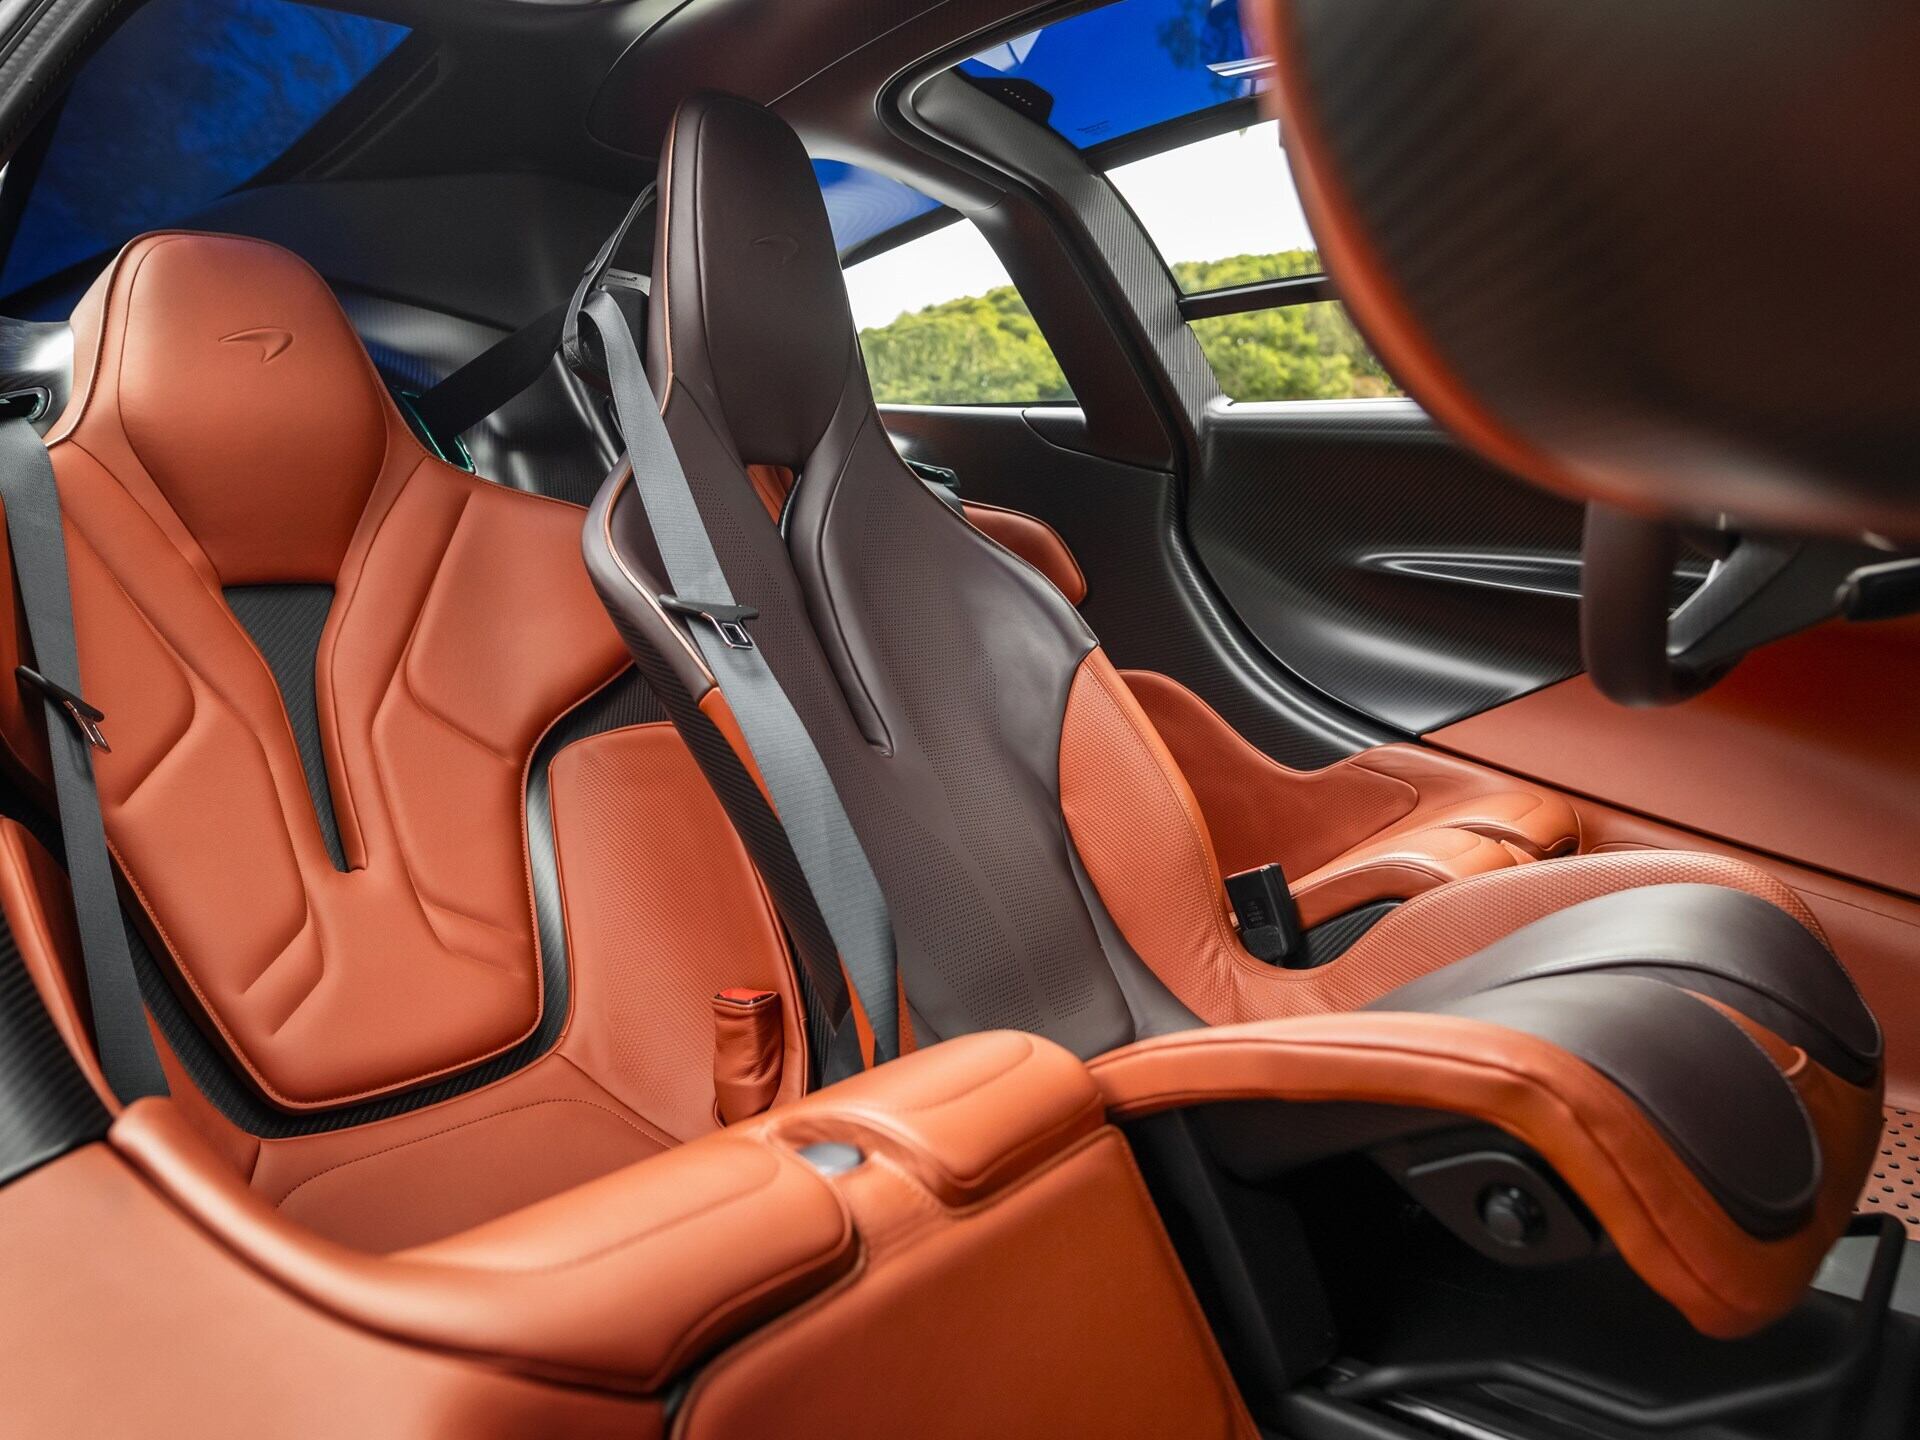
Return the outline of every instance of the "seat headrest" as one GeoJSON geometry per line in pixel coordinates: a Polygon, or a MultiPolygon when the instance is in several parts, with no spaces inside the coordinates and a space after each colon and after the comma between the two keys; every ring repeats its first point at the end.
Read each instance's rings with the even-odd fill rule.
{"type": "Polygon", "coordinates": [[[70,437],[128,484],[129,460],[146,474],[211,562],[223,585],[333,582],[398,422],[376,372],[328,286],[303,260],[267,242],[213,234],[162,232],[132,241],[91,288],[74,315],[76,376],[73,397],[48,442],[70,437]]]}
{"type": "Polygon", "coordinates": [[[655,374],[717,408],[711,419],[729,432],[742,462],[799,467],[806,461],[849,391],[870,403],[831,227],[809,157],[795,133],[770,111],[736,97],[700,93],[681,103],[671,128],[661,169],[659,235],[655,249],[650,330],[655,374]]]}

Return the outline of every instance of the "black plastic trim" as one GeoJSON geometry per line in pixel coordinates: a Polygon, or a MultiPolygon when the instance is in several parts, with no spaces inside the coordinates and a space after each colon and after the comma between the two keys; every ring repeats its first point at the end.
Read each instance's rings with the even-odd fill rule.
{"type": "Polygon", "coordinates": [[[1331,277],[1323,273],[1263,281],[1182,295],[1179,304],[1180,313],[1188,322],[1276,308],[1338,300],[1331,277]]]}

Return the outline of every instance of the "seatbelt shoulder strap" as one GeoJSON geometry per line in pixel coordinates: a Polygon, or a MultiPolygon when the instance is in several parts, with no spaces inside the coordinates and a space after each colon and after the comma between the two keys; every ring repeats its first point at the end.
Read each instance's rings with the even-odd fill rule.
{"type": "Polygon", "coordinates": [[[750,633],[755,612],[736,602],[644,371],[629,321],[613,295],[598,287],[585,291],[579,316],[596,330],[614,404],[631,463],[635,493],[644,509],[673,592],[656,599],[689,621],[688,629],[739,726],[837,949],[851,988],[871,1029],[876,1064],[899,1055],[897,963],[891,919],[877,881],[811,736],[750,633]]]}
{"type": "Polygon", "coordinates": [[[18,680],[41,694],[47,719],[48,748],[100,1062],[109,1087],[122,1102],[168,1092],[148,1023],[125,927],[92,762],[94,749],[107,750],[106,716],[83,698],[59,493],[51,460],[41,439],[26,417],[0,418],[0,499],[4,499],[7,533],[36,665],[19,667],[18,680]]]}

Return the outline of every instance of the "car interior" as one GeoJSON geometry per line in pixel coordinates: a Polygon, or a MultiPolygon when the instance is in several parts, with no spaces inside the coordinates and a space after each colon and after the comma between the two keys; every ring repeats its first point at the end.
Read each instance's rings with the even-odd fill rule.
{"type": "Polygon", "coordinates": [[[1920,297],[1905,251],[1920,199],[1888,161],[1920,137],[1920,18],[1874,8],[1518,6],[1479,0],[812,0],[57,0],[0,14],[0,559],[0,1122],[0,1436],[1270,1436],[1309,1440],[1893,1440],[1920,1427],[1920,427],[1905,383],[1920,297]]]}

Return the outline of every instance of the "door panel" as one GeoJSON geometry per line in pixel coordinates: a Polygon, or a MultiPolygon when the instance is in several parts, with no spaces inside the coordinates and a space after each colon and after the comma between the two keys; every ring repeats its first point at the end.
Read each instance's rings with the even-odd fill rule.
{"type": "Polygon", "coordinates": [[[1201,419],[1202,456],[1186,516],[1194,550],[1243,623],[1287,668],[1346,705],[1402,732],[1421,733],[1571,675],[1579,669],[1577,611],[1581,508],[1508,477],[1457,447],[1409,400],[1361,400],[1212,405],[1201,419]]]}
{"type": "Polygon", "coordinates": [[[882,406],[883,417],[897,444],[909,458],[956,470],[962,497],[1024,511],[1048,522],[1062,535],[1085,573],[1088,591],[1082,610],[1117,665],[1177,675],[1264,752],[1295,768],[1314,769],[1394,736],[1326,700],[1279,669],[1220,602],[1195,562],[1176,523],[1176,483],[1172,475],[1090,454],[1081,412],[1063,407],[882,406]]]}

